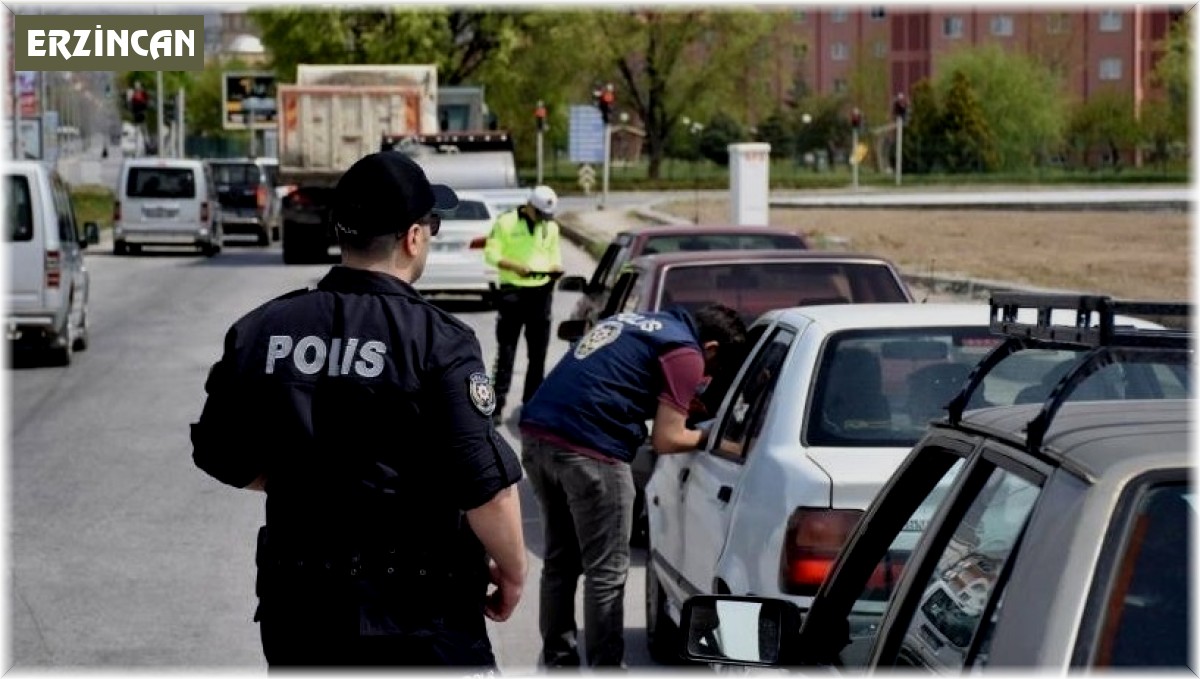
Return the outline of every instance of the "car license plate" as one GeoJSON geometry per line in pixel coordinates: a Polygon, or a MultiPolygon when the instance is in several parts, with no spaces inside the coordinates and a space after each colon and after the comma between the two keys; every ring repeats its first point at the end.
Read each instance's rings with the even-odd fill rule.
{"type": "Polygon", "coordinates": [[[178,213],[178,208],[147,206],[142,208],[142,213],[144,217],[151,219],[167,219],[176,217],[178,213]]]}

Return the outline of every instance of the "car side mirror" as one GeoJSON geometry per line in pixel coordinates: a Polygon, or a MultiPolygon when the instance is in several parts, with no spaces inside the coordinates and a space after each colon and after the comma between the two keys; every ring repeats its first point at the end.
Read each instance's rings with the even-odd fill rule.
{"type": "Polygon", "coordinates": [[[581,338],[590,328],[590,322],[585,319],[574,319],[561,322],[558,327],[557,331],[557,335],[559,339],[569,342],[574,342],[581,338]]]}
{"type": "MultiPolygon", "coordinates": [[[[685,600],[681,613],[680,628],[680,655],[685,659],[698,662],[745,666],[780,666],[787,660],[784,650],[795,646],[801,618],[800,610],[791,601],[757,597],[698,595],[685,600]]],[[[793,650],[787,656],[795,656],[793,650]]]]}
{"type": "Polygon", "coordinates": [[[98,244],[100,239],[100,231],[98,225],[94,222],[84,222],[84,243],[91,244],[98,244]]]}
{"type": "Polygon", "coordinates": [[[581,276],[565,276],[559,280],[557,287],[559,291],[568,292],[584,292],[587,286],[587,282],[585,278],[581,276]]]}

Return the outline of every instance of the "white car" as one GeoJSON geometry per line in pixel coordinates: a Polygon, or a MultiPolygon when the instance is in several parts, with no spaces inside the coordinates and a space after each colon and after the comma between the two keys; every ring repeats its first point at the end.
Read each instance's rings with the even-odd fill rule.
{"type": "Polygon", "coordinates": [[[478,295],[489,301],[492,288],[498,281],[498,271],[484,261],[484,244],[499,213],[482,195],[470,192],[458,192],[459,204],[453,213],[443,216],[438,235],[433,240],[425,270],[415,287],[424,294],[443,293],[462,293],[478,295]]]}
{"type": "MultiPolygon", "coordinates": [[[[705,451],[659,457],[645,491],[649,523],[649,554],[646,578],[646,629],[652,655],[664,659],[673,655],[682,602],[696,594],[724,594],[787,598],[805,611],[861,514],[923,434],[929,421],[945,416],[944,406],[960,391],[971,369],[1003,339],[989,332],[990,306],[977,304],[856,304],[801,307],[766,312],[747,333],[752,349],[720,406],[705,451]]],[[[967,408],[1042,401],[1065,367],[1078,358],[1076,352],[1040,350],[1013,355],[986,379],[967,408]]],[[[1113,365],[1090,377],[1071,400],[1118,398],[1135,390],[1128,386],[1147,366],[1113,365]]],[[[928,517],[915,517],[905,529],[912,547],[928,517]]],[[[1123,317],[1121,323],[1158,327],[1123,317]]]]}
{"type": "Polygon", "coordinates": [[[67,185],[42,163],[34,161],[10,161],[5,168],[5,235],[3,249],[9,275],[8,282],[7,336],[10,340],[39,345],[49,352],[51,363],[68,366],[73,352],[85,350],[88,346],[90,279],[83,252],[89,243],[99,240],[95,223],[77,224],[67,185]]]}

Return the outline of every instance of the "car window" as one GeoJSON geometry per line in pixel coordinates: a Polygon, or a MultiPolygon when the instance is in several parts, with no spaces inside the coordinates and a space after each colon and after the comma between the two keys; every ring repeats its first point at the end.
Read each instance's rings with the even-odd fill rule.
{"type": "Polygon", "coordinates": [[[926,464],[935,463],[926,473],[916,475],[916,468],[910,471],[914,481],[905,484],[909,493],[889,511],[903,513],[905,518],[903,524],[896,524],[895,536],[855,597],[850,616],[850,642],[842,651],[839,658],[846,667],[866,666],[879,629],[878,624],[891,598],[915,547],[965,465],[965,459],[947,451],[931,447],[925,452],[926,464]]]}
{"type": "Polygon", "coordinates": [[[251,163],[239,164],[225,163],[212,164],[212,174],[216,183],[221,184],[232,184],[257,186],[260,182],[260,169],[258,165],[251,163]]]}
{"type": "Polygon", "coordinates": [[[126,196],[133,198],[157,198],[175,199],[194,198],[196,194],[194,170],[187,168],[134,167],[129,170],[125,191],[126,196]]]}
{"type": "Polygon", "coordinates": [[[624,273],[614,286],[599,316],[601,318],[607,317],[626,309],[628,297],[632,294],[633,289],[636,282],[639,277],[637,271],[629,271],[624,273]]]}
{"type": "MultiPolygon", "coordinates": [[[[1043,403],[1064,375],[1084,358],[1084,352],[1065,350],[1029,349],[1009,356],[989,374],[987,384],[989,402],[999,405],[1043,403]]],[[[1067,398],[1068,402],[1082,401],[1173,398],[1186,397],[1190,394],[1190,380],[1186,366],[1150,363],[1113,363],[1105,366],[1082,381],[1067,398]]]]}
{"type": "Polygon", "coordinates": [[[617,236],[614,243],[618,246],[606,270],[598,273],[602,273],[599,281],[603,289],[611,289],[616,283],[625,265],[629,261],[633,242],[633,237],[627,234],[617,236]]]}
{"type": "Polygon", "coordinates": [[[679,264],[668,267],[661,293],[660,307],[679,304],[693,311],[711,304],[719,303],[734,309],[748,325],[768,310],[807,304],[882,302],[907,302],[906,294],[887,267],[872,264],[804,262],[727,262],[716,264],[679,264]]]}
{"type": "Polygon", "coordinates": [[[442,217],[443,221],[477,221],[490,219],[490,214],[485,203],[480,201],[460,200],[459,204],[454,210],[444,213],[442,217]]]}
{"type": "Polygon", "coordinates": [[[6,242],[21,242],[30,241],[33,236],[33,218],[32,199],[28,180],[25,176],[8,175],[6,183],[6,242]]]}
{"type": "Polygon", "coordinates": [[[1103,625],[1094,665],[1121,667],[1173,667],[1182,669],[1188,666],[1189,642],[1191,638],[1188,604],[1191,599],[1190,567],[1192,515],[1195,511],[1195,501],[1186,483],[1169,483],[1151,487],[1138,501],[1131,527],[1117,556],[1118,567],[1105,605],[1106,619],[1103,625]]]}
{"type": "Polygon", "coordinates": [[[793,331],[783,328],[776,331],[749,364],[721,423],[713,453],[739,461],[746,457],[760,432],[762,423],[781,369],[795,335],[793,331]]]}
{"type": "Polygon", "coordinates": [[[77,241],[74,214],[68,191],[58,178],[54,178],[52,182],[52,189],[58,221],[59,237],[61,243],[72,243],[77,241]]]}
{"type": "Polygon", "coordinates": [[[263,168],[267,176],[269,183],[273,186],[278,185],[279,169],[277,165],[262,165],[263,168]]]}
{"type": "Polygon", "coordinates": [[[914,594],[920,597],[900,644],[895,664],[951,672],[967,667],[970,648],[978,635],[981,647],[993,627],[984,620],[994,620],[999,611],[995,605],[991,616],[985,616],[989,602],[1000,597],[1003,589],[1000,575],[1006,562],[1015,550],[1024,527],[1040,493],[1038,485],[1006,469],[997,467],[993,469],[957,525],[937,559],[930,577],[914,594]]]}
{"type": "Polygon", "coordinates": [[[708,234],[668,235],[650,236],[646,238],[644,246],[639,254],[650,254],[689,251],[734,250],[805,249],[805,242],[801,237],[784,235],[715,233],[708,234]]]}

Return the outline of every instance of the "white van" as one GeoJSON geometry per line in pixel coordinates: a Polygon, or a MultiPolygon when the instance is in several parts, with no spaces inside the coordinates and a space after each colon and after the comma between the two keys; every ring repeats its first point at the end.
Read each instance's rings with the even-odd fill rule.
{"type": "Polygon", "coordinates": [[[199,159],[146,158],[125,159],[119,176],[114,207],[114,254],[138,253],[144,245],[197,247],[204,255],[211,256],[220,251],[222,234],[216,190],[208,165],[199,159]]]}
{"type": "Polygon", "coordinates": [[[84,261],[83,251],[90,242],[98,242],[98,231],[94,222],[84,225],[88,237],[82,238],[65,182],[38,161],[8,162],[5,169],[5,225],[3,246],[9,269],[7,336],[9,340],[37,344],[49,350],[51,361],[59,365],[70,364],[72,352],[86,350],[88,342],[88,306],[90,277],[84,261]]]}

